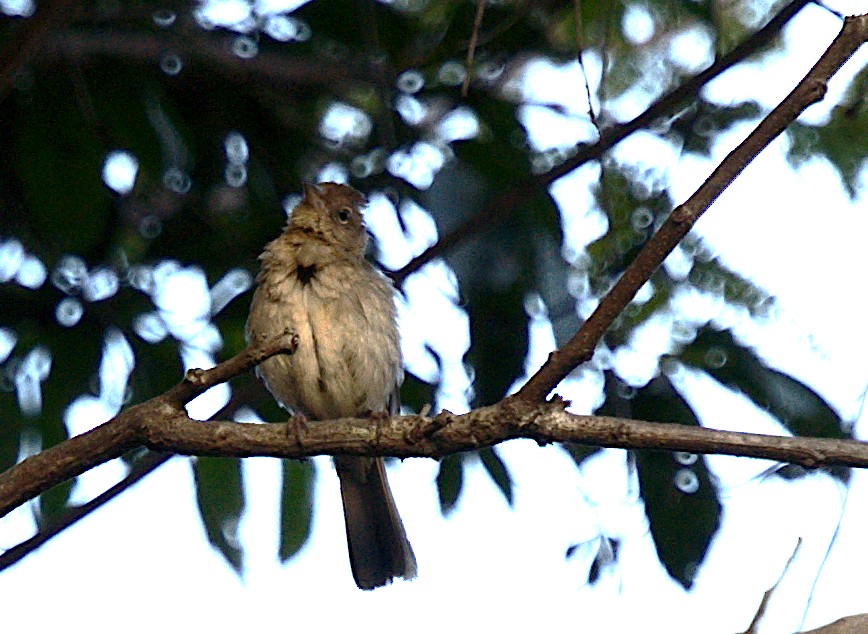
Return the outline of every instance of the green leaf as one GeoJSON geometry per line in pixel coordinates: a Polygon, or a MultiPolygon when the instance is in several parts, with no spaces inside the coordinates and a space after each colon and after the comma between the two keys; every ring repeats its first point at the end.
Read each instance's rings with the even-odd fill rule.
{"type": "Polygon", "coordinates": [[[241,465],[241,459],[202,456],[193,461],[193,465],[198,506],[209,541],[224,557],[233,569],[240,575],[243,567],[243,555],[238,536],[238,527],[245,505],[241,465]]]}
{"type": "Polygon", "coordinates": [[[312,521],[315,474],[313,463],[309,461],[289,460],[282,460],[283,482],[281,500],[279,558],[284,562],[295,554],[302,548],[309,538],[312,521]]]}
{"type": "Polygon", "coordinates": [[[510,507],[513,505],[514,498],[513,485],[513,481],[506,465],[493,447],[486,447],[478,451],[479,456],[484,467],[505,498],[510,507]]]}
{"type": "MultiPolygon", "coordinates": [[[[641,497],[644,503],[651,533],[661,562],[671,576],[687,589],[691,588],[696,571],[703,562],[709,546],[720,525],[721,507],[717,490],[704,458],[694,454],[646,450],[630,452],[637,470],[641,497]]],[[[665,377],[659,376],[642,388],[635,391],[609,374],[606,389],[607,401],[602,411],[644,420],[675,423],[696,426],[699,422],[686,402],[665,377]]]]}
{"type": "MultiPolygon", "coordinates": [[[[725,386],[746,395],[756,406],[769,412],[786,428],[795,435],[824,438],[843,439],[851,438],[848,427],[834,408],[813,389],[781,371],[771,368],[751,350],[739,344],[730,331],[704,327],[690,344],[678,355],[679,359],[691,366],[703,370],[725,386]]],[[[845,467],[830,467],[823,469],[843,482],[848,482],[851,471],[845,467]]]]}
{"type": "Polygon", "coordinates": [[[787,157],[792,165],[797,166],[817,155],[823,156],[836,167],[851,198],[855,199],[859,193],[859,182],[868,154],[868,106],[865,99],[866,89],[868,85],[868,66],[859,72],[850,84],[844,97],[839,105],[833,108],[829,121],[823,125],[817,126],[796,122],[790,125],[787,129],[791,142],[787,157]]]}
{"type": "Polygon", "coordinates": [[[691,366],[701,369],[729,388],[740,391],[750,398],[756,405],[772,414],[789,430],[797,435],[842,439],[851,438],[838,412],[813,389],[781,371],[771,368],[751,350],[737,342],[730,331],[704,327],[693,341],[678,357],[691,366]]]}
{"type": "Polygon", "coordinates": [[[564,443],[559,446],[571,457],[576,466],[580,466],[587,458],[602,450],[598,447],[573,443],[564,443]]]}
{"type": "Polygon", "coordinates": [[[443,515],[447,515],[453,511],[463,487],[464,475],[464,457],[461,453],[448,456],[440,461],[440,465],[436,481],[437,485],[441,511],[443,515]]]}
{"type": "Polygon", "coordinates": [[[756,119],[762,113],[757,103],[750,101],[734,105],[723,105],[711,103],[700,99],[682,111],[671,121],[668,136],[680,138],[683,152],[697,154],[703,157],[710,158],[712,145],[718,135],[729,130],[735,125],[743,121],[756,119]]]}
{"type": "Polygon", "coordinates": [[[435,385],[426,382],[409,372],[405,372],[404,382],[401,386],[401,404],[407,406],[418,413],[425,405],[433,405],[434,399],[435,385]]]}
{"type": "Polygon", "coordinates": [[[651,451],[637,451],[633,453],[637,470],[641,495],[658,555],[668,573],[686,589],[690,589],[697,570],[703,561],[709,546],[720,525],[721,505],[704,457],[692,455],[689,459],[697,461],[688,466],[680,464],[671,452],[651,451]]]}
{"type": "Polygon", "coordinates": [[[7,151],[22,186],[29,221],[37,233],[58,239],[57,247],[66,252],[86,253],[98,244],[108,227],[111,210],[111,196],[99,178],[106,149],[70,96],[72,88],[63,81],[39,83],[39,96],[21,109],[20,116],[13,128],[13,145],[7,151]],[[75,227],[75,231],[57,231],[56,222],[75,227]]]}
{"type": "Polygon", "coordinates": [[[486,405],[499,401],[523,370],[528,344],[527,316],[522,305],[527,289],[517,282],[501,289],[481,288],[469,289],[467,310],[470,318],[471,346],[466,357],[476,370],[474,385],[474,405],[486,405]]]}

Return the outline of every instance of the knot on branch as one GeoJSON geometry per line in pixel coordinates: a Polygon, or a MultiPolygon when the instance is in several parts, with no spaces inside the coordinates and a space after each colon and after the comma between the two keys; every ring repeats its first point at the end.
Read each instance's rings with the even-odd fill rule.
{"type": "Polygon", "coordinates": [[[206,370],[199,368],[192,368],[187,370],[184,376],[184,381],[193,387],[197,388],[206,386],[208,382],[207,379],[208,376],[206,370]]]}
{"type": "Polygon", "coordinates": [[[808,103],[811,104],[819,102],[823,100],[828,90],[828,82],[822,78],[814,78],[810,79],[806,79],[803,85],[805,93],[805,98],[808,103]]]}
{"type": "Polygon", "coordinates": [[[443,410],[432,418],[422,418],[420,423],[406,433],[405,438],[409,443],[415,445],[419,443],[423,440],[431,439],[436,434],[454,421],[456,415],[447,410],[443,410]]]}
{"type": "Polygon", "coordinates": [[[554,412],[564,412],[571,402],[556,394],[543,403],[535,404],[512,401],[503,405],[507,405],[507,412],[513,421],[514,435],[534,439],[540,446],[544,446],[551,442],[548,433],[542,433],[547,426],[546,419],[554,412]]]}
{"type": "Polygon", "coordinates": [[[299,336],[295,331],[289,328],[285,328],[282,334],[276,337],[268,338],[263,336],[253,337],[250,348],[253,359],[253,364],[256,365],[269,358],[278,354],[293,354],[296,350],[299,344],[299,336]]]}

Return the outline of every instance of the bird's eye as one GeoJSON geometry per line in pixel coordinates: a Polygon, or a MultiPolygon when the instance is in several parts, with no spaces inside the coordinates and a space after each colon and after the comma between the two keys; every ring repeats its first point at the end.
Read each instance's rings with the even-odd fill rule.
{"type": "Polygon", "coordinates": [[[342,224],[346,224],[350,221],[351,217],[351,210],[348,208],[342,208],[337,211],[337,217],[338,221],[342,224]]]}

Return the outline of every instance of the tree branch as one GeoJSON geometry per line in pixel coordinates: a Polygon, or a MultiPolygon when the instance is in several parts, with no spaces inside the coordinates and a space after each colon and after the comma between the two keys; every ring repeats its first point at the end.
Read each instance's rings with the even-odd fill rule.
{"type": "Polygon", "coordinates": [[[362,68],[355,68],[344,61],[340,63],[330,63],[319,57],[311,58],[295,54],[289,55],[271,51],[261,51],[253,58],[243,59],[231,52],[228,38],[224,41],[213,35],[202,35],[191,27],[181,36],[165,32],[144,33],[135,31],[96,31],[81,29],[70,29],[58,32],[46,38],[44,48],[32,56],[41,64],[71,59],[82,63],[101,56],[124,58],[155,65],[168,50],[177,53],[187,68],[199,68],[245,85],[251,81],[280,86],[334,86],[357,81],[362,68]]]}
{"type": "Polygon", "coordinates": [[[803,632],[802,634],[862,634],[868,630],[868,614],[861,614],[841,618],[834,622],[818,628],[803,632]]]}
{"type": "MultiPolygon", "coordinates": [[[[299,438],[291,423],[255,424],[226,421],[203,422],[190,419],[182,408],[164,395],[130,408],[92,431],[59,444],[16,465],[0,475],[0,517],[56,484],[140,445],[156,450],[181,454],[238,457],[263,456],[287,458],[303,458],[322,454],[438,458],[459,452],[490,446],[515,438],[529,438],[540,444],[567,442],[606,447],[632,449],[652,449],[763,458],[815,468],[825,466],[868,467],[868,444],[859,441],[775,436],[724,431],[669,423],[656,423],[609,417],[570,414],[563,400],[540,403],[507,400],[457,416],[445,411],[433,417],[417,415],[391,417],[383,420],[349,418],[311,423],[299,438]]],[[[206,378],[209,388],[222,373],[199,371],[194,374],[206,378]]],[[[234,364],[235,369],[249,368],[254,356],[249,354],[245,361],[234,364]]],[[[285,346],[271,349],[276,353],[290,350],[285,346]]],[[[190,372],[181,385],[189,383],[190,372]]]]}
{"type": "MultiPolygon", "coordinates": [[[[67,508],[63,513],[47,522],[41,523],[36,533],[24,541],[0,553],[0,572],[13,565],[76,523],[129,489],[176,455],[171,453],[146,450],[135,458],[126,476],[103,492],[85,503],[67,508]]],[[[249,392],[255,392],[270,399],[271,395],[266,392],[264,386],[255,381],[247,384],[247,389],[233,387],[232,395],[228,403],[212,416],[208,420],[224,419],[231,416],[243,404],[253,403],[256,399],[249,392]]]]}
{"type": "Polygon", "coordinates": [[[86,433],[73,437],[24,460],[0,474],[0,518],[11,510],[56,485],[79,475],[100,464],[121,456],[132,449],[145,445],[143,429],[165,417],[181,413],[185,404],[208,389],[250,369],[275,354],[294,352],[298,342],[296,334],[288,333],[276,341],[259,343],[246,349],[234,357],[209,370],[189,370],[181,382],[163,394],[125,410],[107,422],[86,433]]]}
{"type": "Polygon", "coordinates": [[[814,468],[828,466],[868,467],[868,443],[853,440],[789,437],[733,432],[669,423],[657,423],[603,416],[581,415],[567,413],[565,401],[533,404],[506,401],[459,415],[444,412],[432,417],[416,415],[392,417],[378,422],[361,417],[311,423],[300,439],[296,439],[291,424],[258,424],[229,422],[197,423],[178,410],[161,419],[141,421],[146,445],[153,449],[195,455],[213,455],[239,457],[264,456],[287,458],[303,458],[318,455],[349,455],[441,458],[455,453],[486,447],[517,438],[532,439],[541,445],[566,442],[613,448],[665,450],[762,458],[814,468]]]}
{"type": "Polygon", "coordinates": [[[479,211],[390,276],[399,284],[410,275],[466,238],[509,217],[509,210],[513,210],[534,196],[542,188],[588,162],[599,158],[609,149],[633,133],[650,125],[657,119],[676,108],[690,97],[694,97],[705,84],[762,48],[811,0],[793,0],[761,28],[727,54],[715,61],[712,65],[661,97],[635,118],[627,122],[604,129],[596,143],[589,145],[580,144],[575,155],[547,172],[524,179],[491,200],[479,211]]]}
{"type": "Polygon", "coordinates": [[[686,202],[675,208],[668,219],[645,245],[573,338],[559,350],[552,352],[544,366],[512,397],[534,401],[541,400],[576,367],[591,358],[596,346],[613,321],[622,311],[699,218],[757,155],[810,105],[819,101],[825,96],[828,81],[868,38],[868,16],[854,16],[846,19],[840,32],[815,65],[784,100],[768,115],[744,141],[729,154],[700,187],[686,202]]]}
{"type": "Polygon", "coordinates": [[[52,520],[48,526],[41,527],[34,535],[22,542],[4,551],[0,556],[0,572],[13,565],[60,533],[73,525],[144,478],[172,458],[174,454],[159,452],[148,452],[132,466],[129,473],[120,481],[84,504],[70,508],[58,520],[52,520]]]}

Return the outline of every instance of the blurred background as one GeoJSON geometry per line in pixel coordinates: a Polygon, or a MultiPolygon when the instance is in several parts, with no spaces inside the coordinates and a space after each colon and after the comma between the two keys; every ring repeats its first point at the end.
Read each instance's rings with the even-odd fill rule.
{"type": "MultiPolygon", "coordinates": [[[[0,469],[169,389],[188,367],[207,367],[240,351],[258,254],[280,231],[306,180],[346,182],[367,194],[372,259],[395,279],[405,365],[403,410],[466,411],[515,391],[577,329],[657,227],[805,74],[841,29],[842,13],[868,12],[868,3],[747,0],[398,0],[136,2],[0,1],[0,469]]],[[[392,485],[419,562],[419,578],[369,593],[356,590],[349,572],[335,474],[328,457],[305,461],[173,457],[138,450],[57,487],[0,520],[0,588],[10,625],[145,631],[171,623],[226,633],[248,627],[440,630],[447,622],[465,630],[737,632],[747,629],[766,590],[779,582],[758,632],[794,632],[868,609],[859,574],[866,566],[864,475],[845,469],[810,471],[764,460],[511,442],[476,453],[390,463],[392,485]]],[[[737,179],[619,317],[592,358],[556,388],[575,411],[765,433],[860,439],[868,376],[861,272],[865,270],[868,53],[861,51],[835,76],[824,101],[810,108],[737,179]]],[[[192,417],[279,422],[287,417],[250,374],[207,392],[188,406],[192,417]]]]}

